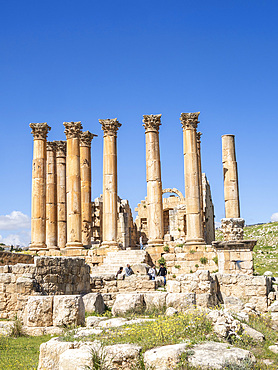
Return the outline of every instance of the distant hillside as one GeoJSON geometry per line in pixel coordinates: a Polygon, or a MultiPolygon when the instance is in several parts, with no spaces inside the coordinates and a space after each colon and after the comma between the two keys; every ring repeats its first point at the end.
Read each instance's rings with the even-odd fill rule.
{"type": "MultiPolygon", "coordinates": [[[[272,222],[270,223],[253,225],[244,227],[244,239],[254,239],[258,240],[258,241],[254,249],[254,272],[259,275],[263,275],[265,271],[270,271],[274,273],[274,275],[278,276],[278,222],[272,222]]],[[[222,235],[220,231],[216,229],[216,240],[222,240],[222,235]]]]}

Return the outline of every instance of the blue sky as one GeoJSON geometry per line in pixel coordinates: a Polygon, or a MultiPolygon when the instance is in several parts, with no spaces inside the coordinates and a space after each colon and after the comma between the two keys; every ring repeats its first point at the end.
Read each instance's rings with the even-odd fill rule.
{"type": "Polygon", "coordinates": [[[82,120],[83,128],[99,135],[92,143],[93,179],[93,198],[102,193],[102,133],[98,118],[117,118],[122,124],[118,134],[118,182],[119,196],[128,199],[133,209],[146,195],[144,130],[142,123],[142,114],[162,114],[160,141],[163,188],[175,187],[184,192],[182,141],[182,131],[179,119],[181,112],[201,111],[199,129],[202,133],[202,165],[211,185],[217,222],[224,216],[223,185],[221,155],[221,134],[235,134],[239,175],[241,213],[248,224],[270,221],[272,215],[278,212],[277,171],[277,152],[278,42],[277,1],[231,1],[151,1],[88,1],[36,1],[1,1],[0,24],[0,165],[1,172],[0,193],[0,240],[18,240],[25,244],[29,238],[26,216],[30,217],[32,138],[28,124],[32,122],[47,122],[52,128],[48,140],[64,140],[63,121],[82,120]]]}

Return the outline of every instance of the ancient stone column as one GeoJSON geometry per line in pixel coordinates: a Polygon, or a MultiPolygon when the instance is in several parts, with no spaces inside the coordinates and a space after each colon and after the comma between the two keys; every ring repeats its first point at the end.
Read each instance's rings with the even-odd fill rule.
{"type": "Polygon", "coordinates": [[[34,139],[33,155],[32,174],[32,195],[31,218],[31,244],[29,249],[35,251],[42,249],[46,249],[46,141],[47,135],[51,128],[45,123],[30,123],[30,125],[34,139]]]}
{"type": "Polygon", "coordinates": [[[67,241],[66,248],[72,249],[83,248],[81,226],[81,192],[80,169],[80,135],[82,127],[81,122],[64,122],[65,132],[67,139],[66,173],[67,173],[66,181],[67,201],[67,241]]]}
{"type": "Polygon", "coordinates": [[[144,115],[143,121],[145,129],[146,153],[146,169],[147,191],[148,236],[149,238],[148,245],[159,245],[163,244],[164,231],[163,222],[162,184],[161,177],[160,149],[159,148],[159,127],[161,124],[161,114],[159,115],[144,115]]]}
{"type": "Polygon", "coordinates": [[[182,113],[180,118],[183,129],[184,151],[185,182],[186,213],[186,227],[187,231],[186,240],[186,244],[204,244],[203,227],[203,223],[201,210],[200,191],[200,186],[199,181],[200,181],[197,144],[197,132],[198,118],[200,111],[195,113],[182,113]]]}
{"type": "Polygon", "coordinates": [[[237,163],[236,160],[234,135],[222,135],[222,159],[223,165],[224,187],[225,209],[225,218],[240,218],[239,194],[238,183],[237,163]]]}
{"type": "Polygon", "coordinates": [[[55,141],[56,145],[56,162],[57,184],[57,224],[58,240],[57,242],[59,249],[63,249],[66,247],[67,237],[67,223],[66,200],[66,151],[67,141],[55,141]]]}
{"type": "Polygon", "coordinates": [[[92,227],[92,216],[91,193],[91,142],[94,136],[98,136],[93,134],[88,131],[81,133],[80,140],[80,160],[81,182],[81,207],[82,229],[82,242],[83,246],[91,246],[91,239],[92,235],[91,231],[92,227]]]}
{"type": "Polygon", "coordinates": [[[46,185],[46,245],[49,250],[58,249],[57,244],[57,188],[56,165],[56,144],[52,142],[47,142],[46,146],[47,154],[47,162],[46,185]]]}
{"type": "Polygon", "coordinates": [[[103,159],[103,237],[102,246],[118,247],[117,236],[117,196],[118,198],[117,191],[117,131],[121,125],[117,119],[106,119],[98,121],[101,123],[104,134],[103,159]]]}
{"type": "Polygon", "coordinates": [[[202,222],[203,234],[204,232],[204,221],[203,202],[203,193],[202,178],[202,174],[201,155],[201,137],[202,133],[201,132],[197,132],[197,147],[198,165],[198,171],[199,177],[198,182],[199,180],[200,194],[200,203],[201,215],[203,223],[202,222]]]}

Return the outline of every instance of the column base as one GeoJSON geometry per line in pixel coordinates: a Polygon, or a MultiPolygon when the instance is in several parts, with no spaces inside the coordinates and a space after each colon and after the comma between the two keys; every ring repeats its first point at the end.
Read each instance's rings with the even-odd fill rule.
{"type": "Polygon", "coordinates": [[[66,248],[64,249],[84,249],[83,244],[79,242],[70,242],[66,244],[66,248]]]}
{"type": "Polygon", "coordinates": [[[119,247],[119,243],[115,241],[103,241],[100,246],[102,248],[108,248],[112,250],[117,250],[121,249],[119,247]]]}
{"type": "Polygon", "coordinates": [[[185,243],[187,246],[190,245],[204,245],[206,244],[204,240],[205,239],[199,238],[195,238],[197,239],[186,239],[185,243]]]}
{"type": "Polygon", "coordinates": [[[51,246],[47,248],[49,251],[54,250],[59,250],[59,247],[55,246],[51,246]]]}
{"type": "Polygon", "coordinates": [[[164,244],[164,240],[162,239],[157,239],[153,240],[148,240],[148,247],[155,246],[163,246],[164,244]]]}
{"type": "Polygon", "coordinates": [[[48,250],[48,249],[45,243],[32,243],[34,244],[30,244],[29,249],[31,251],[38,252],[36,251],[43,250],[48,250]]]}

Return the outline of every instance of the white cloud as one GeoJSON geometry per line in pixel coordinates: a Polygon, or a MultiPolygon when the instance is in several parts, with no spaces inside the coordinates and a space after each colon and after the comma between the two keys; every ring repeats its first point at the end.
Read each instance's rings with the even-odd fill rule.
{"type": "Polygon", "coordinates": [[[16,230],[24,228],[29,228],[30,226],[30,219],[28,215],[26,215],[19,211],[13,211],[8,215],[0,215],[0,230],[16,230]]]}
{"type": "Polygon", "coordinates": [[[215,224],[215,228],[219,228],[221,226],[221,222],[217,222],[216,220],[215,224]]]}
{"type": "Polygon", "coordinates": [[[31,240],[31,232],[29,231],[20,231],[22,232],[7,235],[6,237],[2,237],[0,234],[0,242],[5,244],[5,245],[9,246],[13,245],[14,246],[24,246],[24,247],[28,246],[31,240]]]}
{"type": "Polygon", "coordinates": [[[271,221],[274,222],[274,221],[278,221],[278,212],[274,213],[273,213],[271,217],[271,221]]]}

